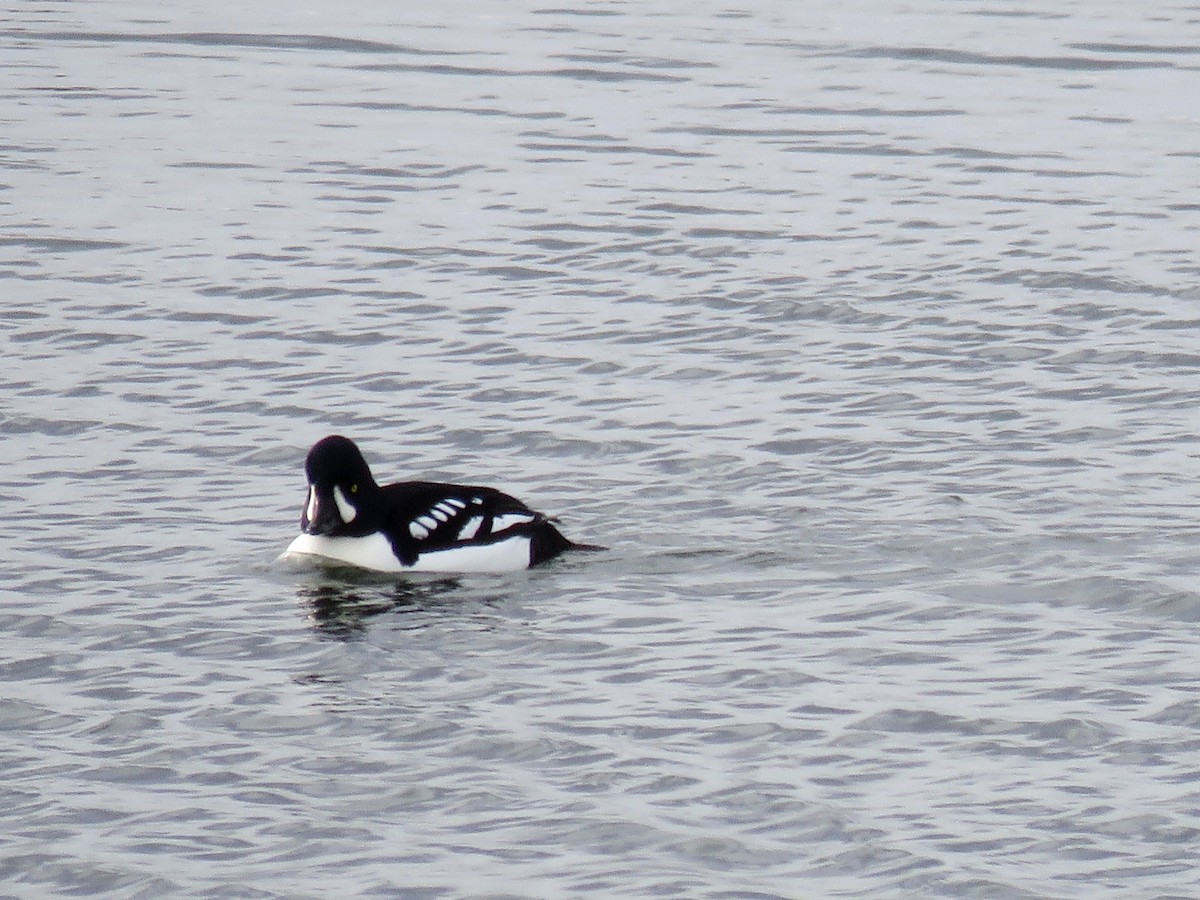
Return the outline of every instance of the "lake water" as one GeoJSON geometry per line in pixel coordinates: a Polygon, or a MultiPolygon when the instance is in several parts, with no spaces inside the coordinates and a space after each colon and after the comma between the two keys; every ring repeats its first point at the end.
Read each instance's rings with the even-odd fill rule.
{"type": "Polygon", "coordinates": [[[1200,7],[1187,3],[710,3],[190,4],[52,0],[12,4],[0,20],[0,592],[0,889],[15,896],[1191,897],[1200,894],[1200,509],[1200,7]],[[569,536],[611,547],[521,575],[413,580],[336,576],[275,561],[298,527],[307,446],[332,431],[356,437],[381,480],[436,478],[494,484],[561,518],[569,536]]]}

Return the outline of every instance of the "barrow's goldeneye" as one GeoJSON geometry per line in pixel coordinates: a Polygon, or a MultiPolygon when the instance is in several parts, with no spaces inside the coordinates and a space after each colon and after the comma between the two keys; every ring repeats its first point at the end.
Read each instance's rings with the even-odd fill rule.
{"type": "Polygon", "coordinates": [[[356,444],[345,437],[333,435],[316,442],[306,458],[308,490],[301,518],[301,532],[283,554],[312,556],[353,566],[385,572],[423,571],[448,573],[517,571],[546,561],[570,549],[600,549],[574,543],[563,536],[548,517],[531,509],[515,498],[492,488],[416,481],[379,486],[356,444]]]}

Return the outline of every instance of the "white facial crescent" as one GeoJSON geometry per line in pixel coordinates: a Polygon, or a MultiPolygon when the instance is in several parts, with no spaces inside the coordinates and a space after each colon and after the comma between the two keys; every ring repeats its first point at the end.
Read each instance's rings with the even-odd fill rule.
{"type": "Polygon", "coordinates": [[[357,513],[356,509],[348,500],[342,491],[340,487],[335,485],[333,489],[333,496],[339,513],[343,522],[347,524],[351,523],[354,519],[357,513]]]}

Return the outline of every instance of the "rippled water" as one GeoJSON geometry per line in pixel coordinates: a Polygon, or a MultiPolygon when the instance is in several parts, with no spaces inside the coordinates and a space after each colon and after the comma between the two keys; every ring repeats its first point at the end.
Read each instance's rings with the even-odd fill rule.
{"type": "Polygon", "coordinates": [[[1200,602],[1196,578],[1200,412],[1199,8],[1108,3],[634,4],[186,4],[21,2],[0,19],[0,535],[5,575],[0,613],[0,884],[15,895],[404,896],[1193,896],[1200,891],[1200,602]],[[568,534],[612,549],[518,576],[430,580],[340,579],[274,561],[297,528],[307,445],[332,430],[356,436],[382,479],[425,477],[493,483],[562,518],[568,534]]]}

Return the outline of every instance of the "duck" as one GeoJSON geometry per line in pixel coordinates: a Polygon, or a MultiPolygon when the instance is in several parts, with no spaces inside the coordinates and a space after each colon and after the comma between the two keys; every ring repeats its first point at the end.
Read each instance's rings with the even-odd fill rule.
{"type": "Polygon", "coordinates": [[[307,492],[300,519],[300,532],[283,553],[284,558],[314,558],[320,562],[382,572],[485,573],[513,572],[538,566],[572,549],[598,550],[603,548],[569,541],[556,526],[557,520],[534,510],[516,498],[491,487],[410,480],[380,487],[355,441],[340,435],[330,435],[316,442],[306,456],[307,492]]]}

